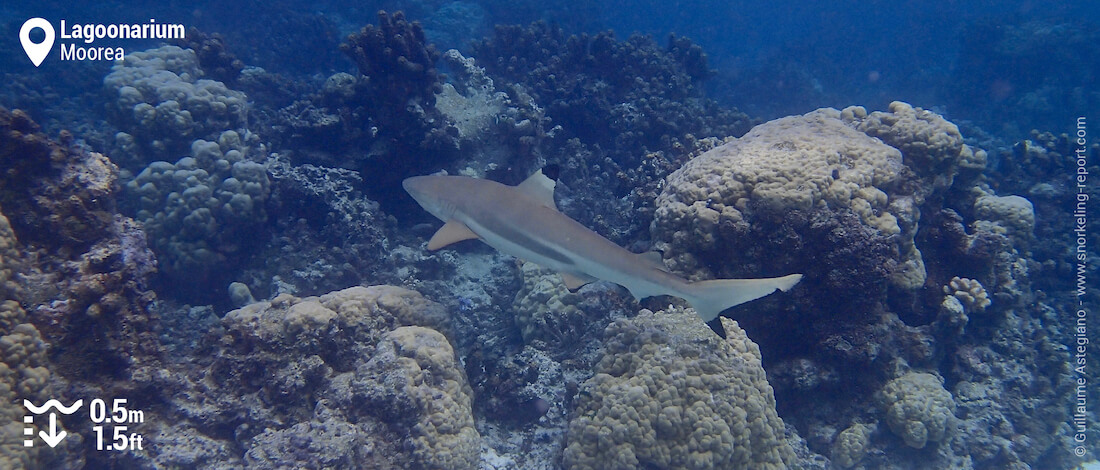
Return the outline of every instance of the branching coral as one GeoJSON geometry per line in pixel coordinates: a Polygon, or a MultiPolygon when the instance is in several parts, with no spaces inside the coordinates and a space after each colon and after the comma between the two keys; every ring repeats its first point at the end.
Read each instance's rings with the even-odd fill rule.
{"type": "Polygon", "coordinates": [[[380,10],[378,25],[367,25],[358,32],[348,36],[340,49],[358,65],[359,74],[355,83],[353,96],[336,104],[347,127],[358,128],[379,157],[359,162],[372,184],[381,188],[397,188],[401,180],[427,165],[444,161],[458,149],[458,131],[436,107],[436,94],[442,91],[443,77],[436,71],[435,62],[441,57],[435,47],[427,42],[421,24],[405,20],[403,12],[395,12],[392,16],[380,10]]]}
{"type": "Polygon", "coordinates": [[[184,39],[179,40],[177,45],[185,49],[190,49],[194,52],[203,71],[210,77],[221,82],[232,83],[236,81],[244,67],[243,62],[227,50],[224,39],[219,33],[208,34],[194,27],[189,27],[184,39]]]}
{"type": "Polygon", "coordinates": [[[434,95],[440,91],[442,80],[434,66],[440,55],[433,45],[427,43],[420,23],[407,21],[402,12],[395,12],[392,16],[381,10],[378,14],[379,25],[366,25],[358,33],[350,35],[340,49],[355,61],[361,75],[370,79],[364,84],[371,97],[398,106],[403,106],[411,100],[418,100],[422,106],[429,107],[434,106],[434,95]]]}
{"type": "Polygon", "coordinates": [[[947,285],[943,287],[943,292],[948,295],[957,298],[968,312],[981,312],[993,302],[989,299],[986,291],[979,281],[972,279],[954,276],[947,285]]]}

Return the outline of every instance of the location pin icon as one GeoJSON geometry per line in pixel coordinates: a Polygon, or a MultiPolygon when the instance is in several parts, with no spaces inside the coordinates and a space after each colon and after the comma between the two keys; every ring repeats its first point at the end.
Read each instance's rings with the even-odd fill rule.
{"type": "Polygon", "coordinates": [[[19,34],[21,43],[25,52],[34,65],[38,67],[48,55],[52,48],[55,37],[55,32],[51,24],[45,19],[36,17],[27,20],[22,26],[19,34]],[[30,38],[30,33],[34,28],[39,28],[43,30],[45,34],[44,40],[40,43],[34,43],[30,38]]]}

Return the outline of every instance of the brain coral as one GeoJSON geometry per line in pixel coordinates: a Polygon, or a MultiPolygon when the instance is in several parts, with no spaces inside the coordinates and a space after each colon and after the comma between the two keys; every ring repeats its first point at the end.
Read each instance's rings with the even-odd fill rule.
{"type": "Polygon", "coordinates": [[[605,350],[592,378],[583,385],[575,415],[569,426],[568,443],[564,455],[565,468],[593,469],[681,468],[686,469],[783,468],[794,460],[793,451],[784,439],[784,425],[776,413],[773,392],[765,377],[758,347],[747,338],[736,322],[722,318],[729,339],[723,340],[698,322],[691,310],[672,309],[656,313],[644,309],[637,317],[616,321],[607,328],[605,350]]]}
{"type": "Polygon", "coordinates": [[[911,447],[922,448],[930,441],[935,442],[942,441],[955,417],[956,404],[950,392],[945,389],[940,378],[932,374],[920,372],[910,372],[887,383],[879,394],[879,405],[886,411],[888,427],[911,447]]]}

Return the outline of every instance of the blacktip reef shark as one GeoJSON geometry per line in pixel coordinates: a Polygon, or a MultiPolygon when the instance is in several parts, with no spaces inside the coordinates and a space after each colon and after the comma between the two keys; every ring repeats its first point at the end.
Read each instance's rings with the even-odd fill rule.
{"type": "Polygon", "coordinates": [[[621,247],[558,211],[554,199],[555,182],[540,170],[517,186],[510,186],[489,180],[459,176],[434,175],[410,177],[403,181],[403,187],[423,208],[446,223],[429,240],[427,248],[434,251],[463,240],[480,239],[499,251],[559,272],[566,286],[572,291],[594,280],[605,280],[624,286],[638,300],[652,296],[669,295],[686,299],[705,323],[710,322],[726,309],[767,295],[777,290],[787,291],[800,281],[802,274],[792,274],[782,277],[754,279],[725,279],[690,282],[667,271],[658,252],[635,254],[621,247]]]}

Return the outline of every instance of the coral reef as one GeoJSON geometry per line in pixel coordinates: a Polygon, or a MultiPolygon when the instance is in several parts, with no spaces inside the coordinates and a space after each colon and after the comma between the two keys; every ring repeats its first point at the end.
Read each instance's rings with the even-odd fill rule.
{"type": "Polygon", "coordinates": [[[23,422],[23,399],[39,404],[51,396],[48,384],[50,373],[46,366],[46,345],[38,331],[28,320],[26,313],[19,303],[21,289],[13,281],[13,274],[25,260],[21,259],[18,241],[6,217],[0,212],[0,431],[6,433],[0,446],[0,467],[14,469],[26,469],[39,468],[38,448],[24,446],[19,436],[23,436],[23,428],[30,428],[37,434],[37,428],[23,422]]]}
{"type": "Polygon", "coordinates": [[[929,442],[942,442],[955,424],[955,414],[956,406],[951,393],[944,389],[941,378],[931,374],[922,372],[910,372],[887,383],[880,393],[879,404],[885,411],[888,425],[893,432],[904,439],[908,446],[921,449],[929,442]]]}
{"type": "Polygon", "coordinates": [[[103,82],[107,92],[114,98],[108,109],[113,123],[123,130],[115,136],[115,144],[120,151],[112,152],[123,166],[137,168],[152,161],[169,159],[188,152],[196,139],[216,140],[218,135],[227,130],[244,131],[246,120],[247,97],[241,92],[229,89],[223,82],[203,78],[205,74],[194,51],[173,46],[164,46],[159,48],[127,54],[124,62],[115,65],[103,82]]]}
{"type": "Polygon", "coordinates": [[[230,130],[222,133],[215,141],[197,140],[191,145],[191,156],[182,158],[174,164],[162,161],[153,162],[126,184],[127,191],[136,201],[136,219],[143,223],[167,276],[192,284],[210,277],[222,270],[227,260],[240,258],[250,253],[256,227],[261,226],[267,219],[265,203],[270,191],[270,184],[265,167],[251,159],[247,137],[230,130]]]}
{"type": "Polygon", "coordinates": [[[833,463],[842,468],[850,468],[857,464],[868,452],[870,434],[875,430],[874,426],[868,426],[861,423],[854,423],[839,434],[834,444],[830,455],[833,463]]]}
{"type": "Polygon", "coordinates": [[[31,320],[55,348],[53,354],[54,367],[69,377],[84,377],[94,372],[118,378],[144,375],[144,369],[155,363],[160,350],[156,340],[156,318],[149,309],[156,296],[148,288],[149,277],[157,270],[157,262],[145,244],[145,235],[135,221],[117,214],[118,167],[101,154],[85,151],[65,144],[71,137],[66,131],[60,144],[49,139],[25,113],[0,109],[0,161],[11,165],[0,187],[0,206],[6,211],[17,211],[21,215],[11,227],[27,253],[37,253],[25,262],[19,280],[9,277],[5,283],[19,282],[25,288],[21,299],[32,313],[31,320]]]}
{"type": "Polygon", "coordinates": [[[738,135],[746,129],[748,121],[743,115],[718,108],[714,102],[701,98],[696,81],[707,77],[706,56],[685,38],[671,38],[668,49],[662,49],[648,36],[634,35],[624,41],[616,40],[611,32],[567,36],[561,28],[539,22],[527,26],[498,26],[492,38],[475,44],[472,54],[498,81],[522,83],[536,101],[546,107],[550,119],[563,126],[566,137],[577,137],[584,143],[605,145],[616,154],[635,159],[651,151],[669,148],[669,139],[681,138],[685,135],[710,136],[738,135]]]}
{"type": "Polygon", "coordinates": [[[723,341],[691,317],[694,311],[679,309],[655,313],[643,309],[635,318],[616,321],[607,328],[604,355],[595,369],[595,375],[584,384],[577,403],[577,413],[570,426],[564,461],[568,469],[626,469],[650,467],[703,469],[718,468],[785,468],[794,461],[793,451],[785,439],[782,421],[776,414],[774,399],[762,368],[759,349],[732,320],[722,318],[728,337],[723,341]]]}
{"type": "Polygon", "coordinates": [[[158,419],[146,418],[155,429],[145,431],[172,437],[137,459],[150,465],[196,465],[204,456],[186,451],[193,445],[208,449],[227,462],[239,461],[258,468],[278,468],[291,462],[298,467],[361,465],[382,468],[475,468],[481,444],[473,424],[471,390],[449,340],[440,332],[451,332],[450,316],[442,307],[413,291],[393,286],[358,286],[315,297],[299,298],[286,293],[230,312],[203,342],[210,359],[177,364],[154,375],[166,394],[166,402],[149,409],[158,419]],[[301,430],[310,430],[310,436],[294,435],[301,430]],[[228,434],[211,430],[229,429],[228,434]]]}
{"type": "Polygon", "coordinates": [[[205,74],[215,80],[225,83],[232,84],[237,80],[245,67],[242,61],[233,54],[227,50],[224,38],[219,33],[208,34],[194,27],[189,27],[184,39],[178,40],[175,45],[194,51],[199,65],[205,74]]]}
{"type": "Polygon", "coordinates": [[[73,135],[66,131],[61,134],[61,144],[49,139],[26,113],[20,110],[9,111],[0,106],[0,165],[4,170],[0,175],[0,205],[6,212],[21,214],[12,221],[13,229],[23,237],[25,243],[29,241],[54,247],[69,246],[80,249],[107,235],[113,219],[115,193],[119,169],[102,154],[69,149],[73,135]]]}
{"type": "Polygon", "coordinates": [[[451,70],[450,78],[454,83],[446,83],[437,95],[437,108],[458,128],[463,154],[474,154],[463,159],[489,170],[511,166],[513,163],[539,156],[544,140],[554,134],[554,129],[549,129],[550,120],[521,86],[515,84],[503,88],[506,92],[498,89],[494,81],[474,59],[465,57],[456,50],[452,49],[443,53],[443,60],[451,70]]]}
{"type": "MultiPolygon", "coordinates": [[[[652,217],[653,201],[665,176],[686,160],[691,152],[711,144],[705,138],[742,135],[752,124],[745,114],[723,107],[703,95],[700,81],[707,76],[704,53],[684,38],[672,38],[668,48],[659,47],[653,39],[638,34],[619,41],[610,33],[567,35],[562,28],[539,22],[526,26],[498,26],[492,37],[474,45],[471,54],[493,79],[516,103],[531,101],[544,110],[554,137],[553,146],[540,152],[548,162],[561,164],[561,209],[580,222],[622,245],[640,243],[649,238],[644,232],[652,217]]],[[[519,182],[535,169],[528,163],[516,166],[496,179],[519,182]]]]}
{"type": "Polygon", "coordinates": [[[272,154],[264,164],[271,180],[271,193],[267,207],[279,207],[280,211],[269,214],[269,225],[274,236],[255,247],[255,255],[234,279],[247,285],[257,298],[271,298],[280,293],[289,293],[302,296],[316,295],[359,283],[396,283],[401,279],[396,272],[393,218],[383,212],[377,203],[363,197],[360,188],[364,181],[355,171],[307,164],[292,165],[284,154],[272,154]]]}
{"type": "Polygon", "coordinates": [[[362,173],[372,179],[373,185],[387,189],[398,188],[400,180],[447,160],[458,148],[458,131],[436,107],[436,94],[442,91],[443,78],[434,65],[441,55],[426,39],[420,23],[407,21],[401,11],[391,15],[382,10],[378,14],[379,25],[366,25],[358,32],[349,36],[339,48],[359,66],[354,96],[343,103],[338,114],[349,117],[346,125],[363,131],[374,155],[357,163],[362,173]]]}

